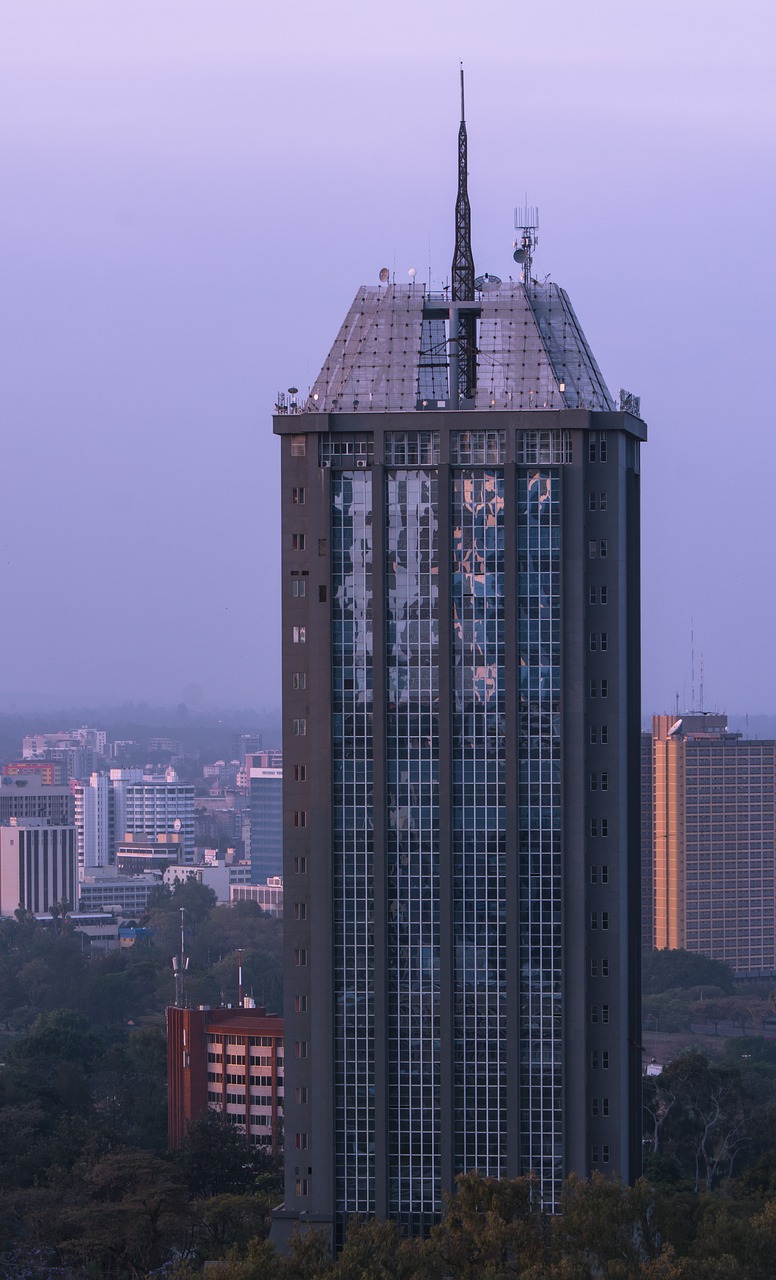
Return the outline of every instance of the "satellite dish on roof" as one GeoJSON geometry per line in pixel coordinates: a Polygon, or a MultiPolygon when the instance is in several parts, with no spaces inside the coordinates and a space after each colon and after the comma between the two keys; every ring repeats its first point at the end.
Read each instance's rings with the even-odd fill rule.
{"type": "Polygon", "coordinates": [[[498,288],[502,282],[498,276],[486,272],[485,274],[477,277],[474,282],[475,289],[479,291],[486,291],[498,288]]]}
{"type": "Polygon", "coordinates": [[[413,282],[416,275],[416,270],[413,266],[408,269],[408,275],[413,282]]]}
{"type": "Polygon", "coordinates": [[[390,277],[390,273],[388,268],[384,267],[379,271],[379,281],[382,283],[387,283],[390,277]]]}
{"type": "Polygon", "coordinates": [[[514,261],[518,263],[523,263],[525,260],[525,252],[523,248],[516,248],[513,254],[514,261]]]}

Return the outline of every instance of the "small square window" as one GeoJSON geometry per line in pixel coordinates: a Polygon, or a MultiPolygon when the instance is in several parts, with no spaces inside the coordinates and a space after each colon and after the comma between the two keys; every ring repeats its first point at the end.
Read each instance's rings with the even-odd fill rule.
{"type": "Polygon", "coordinates": [[[609,1116],[610,1113],[609,1100],[608,1096],[601,1099],[601,1110],[603,1116],[609,1116]]]}
{"type": "Polygon", "coordinates": [[[597,507],[597,496],[595,491],[589,491],[589,510],[592,512],[596,511],[597,507]]]}
{"type": "Polygon", "coordinates": [[[589,648],[591,652],[595,652],[598,646],[598,642],[596,633],[592,632],[589,635],[589,648]]]}
{"type": "Polygon", "coordinates": [[[601,605],[606,605],[608,602],[608,590],[607,586],[600,586],[600,601],[601,605]]]}
{"type": "Polygon", "coordinates": [[[305,1040],[299,1040],[294,1042],[294,1049],[295,1057],[299,1059],[303,1059],[308,1057],[308,1042],[305,1040]]]}
{"type": "Polygon", "coordinates": [[[601,882],[605,884],[609,882],[609,869],[608,864],[602,864],[600,869],[601,877],[601,882]]]}
{"type": "Polygon", "coordinates": [[[600,558],[607,558],[608,552],[608,543],[607,539],[601,539],[599,543],[599,554],[600,558]]]}
{"type": "Polygon", "coordinates": [[[305,1132],[297,1132],[295,1135],[295,1148],[299,1150],[306,1150],[308,1147],[308,1134],[305,1132]]]}
{"type": "Polygon", "coordinates": [[[603,957],[600,962],[601,970],[601,977],[608,977],[610,972],[609,967],[609,961],[608,957],[603,957]]]}
{"type": "Polygon", "coordinates": [[[608,744],[608,726],[602,725],[600,728],[600,740],[602,745],[608,744]]]}
{"type": "Polygon", "coordinates": [[[599,493],[599,501],[598,503],[600,512],[606,511],[608,505],[607,494],[606,490],[599,493]]]}
{"type": "Polygon", "coordinates": [[[290,451],[292,457],[300,457],[306,455],[306,439],[305,435],[298,434],[291,436],[291,446],[290,451]]]}
{"type": "Polygon", "coordinates": [[[591,745],[597,745],[598,736],[597,727],[593,725],[589,726],[589,741],[591,745]]]}
{"type": "Polygon", "coordinates": [[[306,596],[306,581],[304,577],[294,576],[292,578],[292,596],[295,598],[300,598],[306,596]]]}
{"type": "Polygon", "coordinates": [[[292,503],[295,505],[300,505],[305,503],[305,487],[292,487],[292,503]]]}
{"type": "Polygon", "coordinates": [[[608,679],[603,678],[601,681],[600,687],[601,691],[601,697],[604,698],[608,697],[608,679]]]}
{"type": "Polygon", "coordinates": [[[601,1007],[601,1019],[602,1023],[607,1024],[609,1023],[610,1013],[610,1006],[607,1004],[603,1004],[601,1007]]]}
{"type": "Polygon", "coordinates": [[[601,1054],[601,1065],[602,1069],[609,1069],[610,1061],[610,1056],[609,1051],[603,1050],[601,1054]]]}
{"type": "Polygon", "coordinates": [[[293,953],[294,957],[294,963],[295,967],[303,967],[307,966],[307,950],[304,948],[296,948],[293,953]]]}
{"type": "Polygon", "coordinates": [[[598,602],[598,592],[596,586],[589,586],[589,604],[595,606],[598,602]]]}
{"type": "Polygon", "coordinates": [[[306,719],[304,718],[293,719],[293,736],[306,736],[306,719]]]}
{"type": "Polygon", "coordinates": [[[601,926],[602,930],[609,930],[609,912],[604,910],[601,914],[601,926]]]}
{"type": "Polygon", "coordinates": [[[608,633],[603,631],[600,635],[600,648],[601,652],[608,652],[608,633]]]}
{"type": "Polygon", "coordinates": [[[295,1089],[295,1102],[300,1105],[306,1104],[308,1102],[309,1094],[307,1086],[297,1086],[295,1089]]]}
{"type": "Polygon", "coordinates": [[[307,811],[294,811],[293,820],[294,818],[294,827],[299,828],[303,828],[307,826],[307,811]]]}
{"type": "Polygon", "coordinates": [[[597,837],[599,833],[599,823],[597,818],[590,818],[590,826],[589,828],[591,837],[597,837]]]}
{"type": "Polygon", "coordinates": [[[598,788],[598,776],[596,772],[591,772],[589,776],[589,790],[595,792],[598,788]]]}
{"type": "Polygon", "coordinates": [[[293,766],[293,773],[294,781],[301,782],[306,782],[306,765],[302,764],[297,764],[293,766]]]}
{"type": "Polygon", "coordinates": [[[306,627],[293,626],[292,631],[292,639],[294,644],[302,644],[306,643],[306,627]]]}
{"type": "Polygon", "coordinates": [[[600,822],[600,833],[602,837],[608,837],[609,833],[609,826],[607,818],[602,818],[600,822]]]}
{"type": "Polygon", "coordinates": [[[295,1013],[305,1013],[308,1009],[308,995],[297,994],[294,998],[295,1013]]]}
{"type": "Polygon", "coordinates": [[[589,540],[589,558],[592,559],[597,558],[598,550],[598,544],[597,540],[589,540]]]}
{"type": "Polygon", "coordinates": [[[598,691],[598,683],[596,679],[591,679],[589,683],[589,694],[590,698],[596,698],[598,691]]]}
{"type": "Polygon", "coordinates": [[[305,550],[306,540],[306,535],[303,533],[292,533],[292,550],[297,551],[301,551],[305,550]]]}
{"type": "Polygon", "coordinates": [[[598,866],[594,864],[590,866],[590,884],[597,884],[599,875],[598,866]]]}
{"type": "Polygon", "coordinates": [[[301,690],[306,688],[306,672],[292,672],[292,688],[296,690],[301,690]]]}
{"type": "Polygon", "coordinates": [[[607,461],[607,438],[605,432],[601,432],[599,438],[599,458],[602,463],[607,461]]]}
{"type": "Polygon", "coordinates": [[[327,552],[327,538],[319,538],[318,543],[318,552],[319,556],[326,556],[327,552]]]}
{"type": "Polygon", "coordinates": [[[293,905],[293,916],[296,921],[307,919],[307,904],[304,902],[295,902],[293,905]]]}
{"type": "Polygon", "coordinates": [[[600,787],[601,791],[608,791],[608,772],[601,772],[600,777],[600,787]]]}
{"type": "Polygon", "coordinates": [[[297,874],[303,875],[307,873],[307,860],[306,856],[294,856],[292,865],[294,873],[297,874]]]}
{"type": "Polygon", "coordinates": [[[608,1163],[610,1160],[610,1148],[609,1144],[602,1144],[602,1163],[608,1163]]]}
{"type": "Polygon", "coordinates": [[[597,458],[596,438],[595,433],[591,433],[589,437],[588,448],[588,455],[590,463],[595,463],[597,458]]]}
{"type": "Polygon", "coordinates": [[[319,585],[318,592],[318,598],[320,603],[325,603],[327,600],[327,585],[319,585]]]}

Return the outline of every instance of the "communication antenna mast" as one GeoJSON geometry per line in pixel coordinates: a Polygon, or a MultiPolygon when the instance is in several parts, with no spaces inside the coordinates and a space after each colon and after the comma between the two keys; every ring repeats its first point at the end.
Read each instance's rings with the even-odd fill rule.
{"type": "Polygon", "coordinates": [[[184,980],[189,964],[189,958],[185,952],[185,939],[184,930],[185,908],[180,908],[181,923],[180,928],[180,955],[172,957],[172,964],[175,980],[175,1006],[179,1008],[185,1007],[185,999],[184,980]]]}
{"type": "Polygon", "coordinates": [[[538,208],[527,204],[527,195],[526,204],[522,207],[515,209],[515,229],[520,233],[513,243],[513,259],[523,267],[522,280],[526,285],[530,283],[534,250],[538,245],[539,213],[538,208]]]}
{"type": "Polygon", "coordinates": [[[696,709],[695,700],[695,660],[694,637],[694,623],[691,617],[691,710],[694,715],[696,709]]]}
{"type": "Polygon", "coordinates": [[[243,971],[242,966],[243,952],[243,948],[238,948],[237,952],[238,960],[238,1008],[243,1008],[243,971]]]}
{"type": "Polygon", "coordinates": [[[700,703],[699,710],[702,715],[704,712],[704,682],[705,676],[704,655],[701,653],[700,660],[700,703]]]}
{"type": "MultiPolygon", "coordinates": [[[[455,212],[455,245],[452,266],[452,302],[474,303],[475,291],[475,272],[471,241],[471,213],[468,192],[468,161],[464,95],[464,70],[460,65],[461,113],[458,137],[458,185],[455,212]]],[[[476,383],[476,322],[473,310],[455,307],[451,311],[451,396],[455,409],[464,401],[473,399],[476,383]]]]}

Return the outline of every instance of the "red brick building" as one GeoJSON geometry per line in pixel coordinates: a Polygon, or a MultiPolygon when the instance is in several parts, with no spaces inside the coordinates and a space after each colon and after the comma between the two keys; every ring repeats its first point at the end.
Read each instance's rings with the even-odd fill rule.
{"type": "Polygon", "coordinates": [[[256,1145],[276,1151],[282,1146],[282,1128],[284,1082],[283,1019],[277,1016],[268,1016],[263,1008],[202,1008],[190,1009],[168,1007],[167,1012],[168,1053],[168,1138],[171,1149],[180,1146],[189,1123],[209,1109],[218,1112],[256,1145]]]}

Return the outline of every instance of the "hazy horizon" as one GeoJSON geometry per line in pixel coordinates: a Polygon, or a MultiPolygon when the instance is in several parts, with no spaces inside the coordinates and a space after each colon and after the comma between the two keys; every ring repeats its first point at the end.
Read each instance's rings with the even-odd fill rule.
{"type": "Polygon", "coordinates": [[[775,593],[763,570],[772,541],[770,495],[776,448],[762,391],[774,346],[772,234],[775,16],[761,3],[721,4],[659,0],[638,10],[607,0],[532,9],[496,0],[475,21],[460,0],[368,10],[350,0],[322,8],[305,0],[270,13],[245,0],[6,0],[0,15],[0,150],[6,190],[0,225],[8,246],[2,314],[5,491],[2,551],[5,700],[122,701],[271,706],[279,701],[279,455],[270,419],[277,390],[312,383],[358,287],[387,265],[397,279],[441,283],[449,273],[453,241],[459,58],[465,60],[474,254],[478,271],[512,274],[513,208],[527,200],[541,210],[535,270],[566,287],[610,389],[639,393],[651,439],[643,450],[643,707],[660,711],[698,697],[703,657],[705,705],[776,711],[771,665],[775,593]]]}

